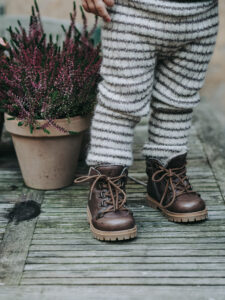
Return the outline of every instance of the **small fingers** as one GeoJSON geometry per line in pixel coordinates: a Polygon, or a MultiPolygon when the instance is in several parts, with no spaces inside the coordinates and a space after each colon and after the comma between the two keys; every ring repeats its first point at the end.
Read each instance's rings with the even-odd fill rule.
{"type": "Polygon", "coordinates": [[[82,5],[85,10],[85,11],[90,12],[87,2],[84,0],[82,0],[82,5]]]}
{"type": "Polygon", "coordinates": [[[105,0],[108,2],[105,4],[103,1],[104,0],[82,0],[82,5],[85,11],[101,16],[104,20],[104,21],[109,22],[111,21],[111,19],[107,11],[106,6],[106,4],[108,5],[109,3],[109,6],[112,6],[114,2],[114,0],[105,0]]]}
{"type": "Polygon", "coordinates": [[[86,0],[87,5],[89,9],[89,12],[91,12],[97,15],[98,13],[96,9],[95,4],[93,0],[86,0]]]}
{"type": "Polygon", "coordinates": [[[106,5],[110,7],[111,7],[115,4],[114,0],[103,0],[106,5]]]}
{"type": "Polygon", "coordinates": [[[101,0],[95,0],[95,6],[99,16],[100,16],[105,20],[103,21],[110,22],[111,20],[110,15],[108,14],[105,3],[101,0]]]}

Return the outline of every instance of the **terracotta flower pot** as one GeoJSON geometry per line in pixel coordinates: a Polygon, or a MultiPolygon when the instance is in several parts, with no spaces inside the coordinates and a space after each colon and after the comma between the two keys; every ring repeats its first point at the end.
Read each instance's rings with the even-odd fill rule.
{"type": "MultiPolygon", "coordinates": [[[[90,118],[76,117],[70,119],[70,123],[68,123],[67,119],[60,119],[56,120],[56,123],[69,131],[78,132],[74,136],[60,131],[53,127],[48,128],[51,134],[47,134],[41,130],[34,130],[31,135],[29,128],[24,126],[18,126],[18,120],[8,120],[9,115],[5,114],[5,128],[11,133],[15,149],[23,177],[26,185],[32,188],[44,190],[57,189],[67,186],[73,183],[75,173],[84,131],[90,126],[90,118]]],[[[44,124],[45,120],[39,120],[40,124],[44,124]]]]}

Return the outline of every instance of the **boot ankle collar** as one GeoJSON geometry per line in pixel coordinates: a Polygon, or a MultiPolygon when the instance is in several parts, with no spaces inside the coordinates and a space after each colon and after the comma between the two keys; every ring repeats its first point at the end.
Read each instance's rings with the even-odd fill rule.
{"type": "Polygon", "coordinates": [[[126,166],[118,165],[96,165],[98,166],[94,166],[90,167],[88,175],[105,175],[108,177],[115,177],[123,174],[128,175],[128,169],[126,166]]]}
{"type": "Polygon", "coordinates": [[[159,158],[153,157],[146,157],[146,163],[148,166],[152,166],[156,167],[160,165],[161,166],[168,169],[173,168],[177,168],[181,167],[186,164],[187,151],[183,153],[178,155],[176,155],[170,158],[166,164],[163,164],[161,160],[159,158]]]}

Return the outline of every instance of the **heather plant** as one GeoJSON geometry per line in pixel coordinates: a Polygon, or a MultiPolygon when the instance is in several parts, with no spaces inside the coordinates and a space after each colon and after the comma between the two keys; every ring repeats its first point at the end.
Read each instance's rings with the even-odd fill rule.
{"type": "MultiPolygon", "coordinates": [[[[4,53],[5,50],[7,45],[4,40],[4,39],[0,37],[0,74],[2,70],[3,69],[7,62],[6,57],[4,53]]],[[[1,77],[0,79],[0,85],[1,90],[0,92],[2,96],[3,93],[4,88],[5,90],[4,84],[4,80],[3,82],[1,77]]],[[[0,98],[0,114],[3,113],[3,99],[0,98]]]]}
{"type": "Polygon", "coordinates": [[[34,129],[42,129],[48,133],[47,126],[53,126],[63,131],[56,123],[55,119],[75,117],[76,116],[86,116],[92,113],[96,99],[97,84],[100,79],[99,70],[101,62],[100,47],[100,42],[96,45],[94,44],[93,35],[97,27],[97,16],[91,30],[87,30],[87,19],[81,5],[80,7],[83,21],[83,27],[80,31],[75,24],[76,16],[76,5],[74,1],[73,11],[70,16],[71,20],[69,28],[66,30],[63,26],[64,38],[62,45],[59,45],[58,40],[53,41],[52,36],[47,36],[44,31],[37,2],[35,0],[30,19],[29,29],[27,32],[18,20],[18,28],[13,29],[9,27],[10,38],[8,50],[8,57],[1,63],[0,84],[1,82],[0,98],[4,104],[4,108],[10,115],[19,119],[18,125],[30,126],[31,133],[34,129]],[[42,119],[47,120],[41,128],[37,120],[42,119]]]}
{"type": "MultiPolygon", "coordinates": [[[[2,71],[2,69],[6,64],[7,59],[4,53],[5,49],[6,49],[7,45],[4,40],[4,39],[0,37],[0,74],[2,71]]],[[[0,98],[0,139],[1,141],[1,136],[3,127],[4,119],[4,104],[3,99],[0,98]]],[[[0,77],[0,88],[2,92],[0,93],[3,94],[4,92],[4,91],[6,88],[4,84],[4,80],[3,83],[0,77]]]]}

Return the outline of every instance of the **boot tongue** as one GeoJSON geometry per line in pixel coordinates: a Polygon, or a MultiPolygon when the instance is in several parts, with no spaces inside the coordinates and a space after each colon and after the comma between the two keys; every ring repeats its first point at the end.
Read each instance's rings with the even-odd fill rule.
{"type": "Polygon", "coordinates": [[[105,175],[109,177],[113,177],[120,176],[124,168],[124,166],[119,166],[121,165],[116,166],[112,165],[106,165],[102,166],[99,166],[91,169],[90,175],[94,175],[99,173],[105,175]]]}
{"type": "Polygon", "coordinates": [[[180,155],[179,155],[171,159],[168,163],[166,167],[167,169],[174,168],[180,168],[185,165],[187,153],[185,153],[180,155]]]}

